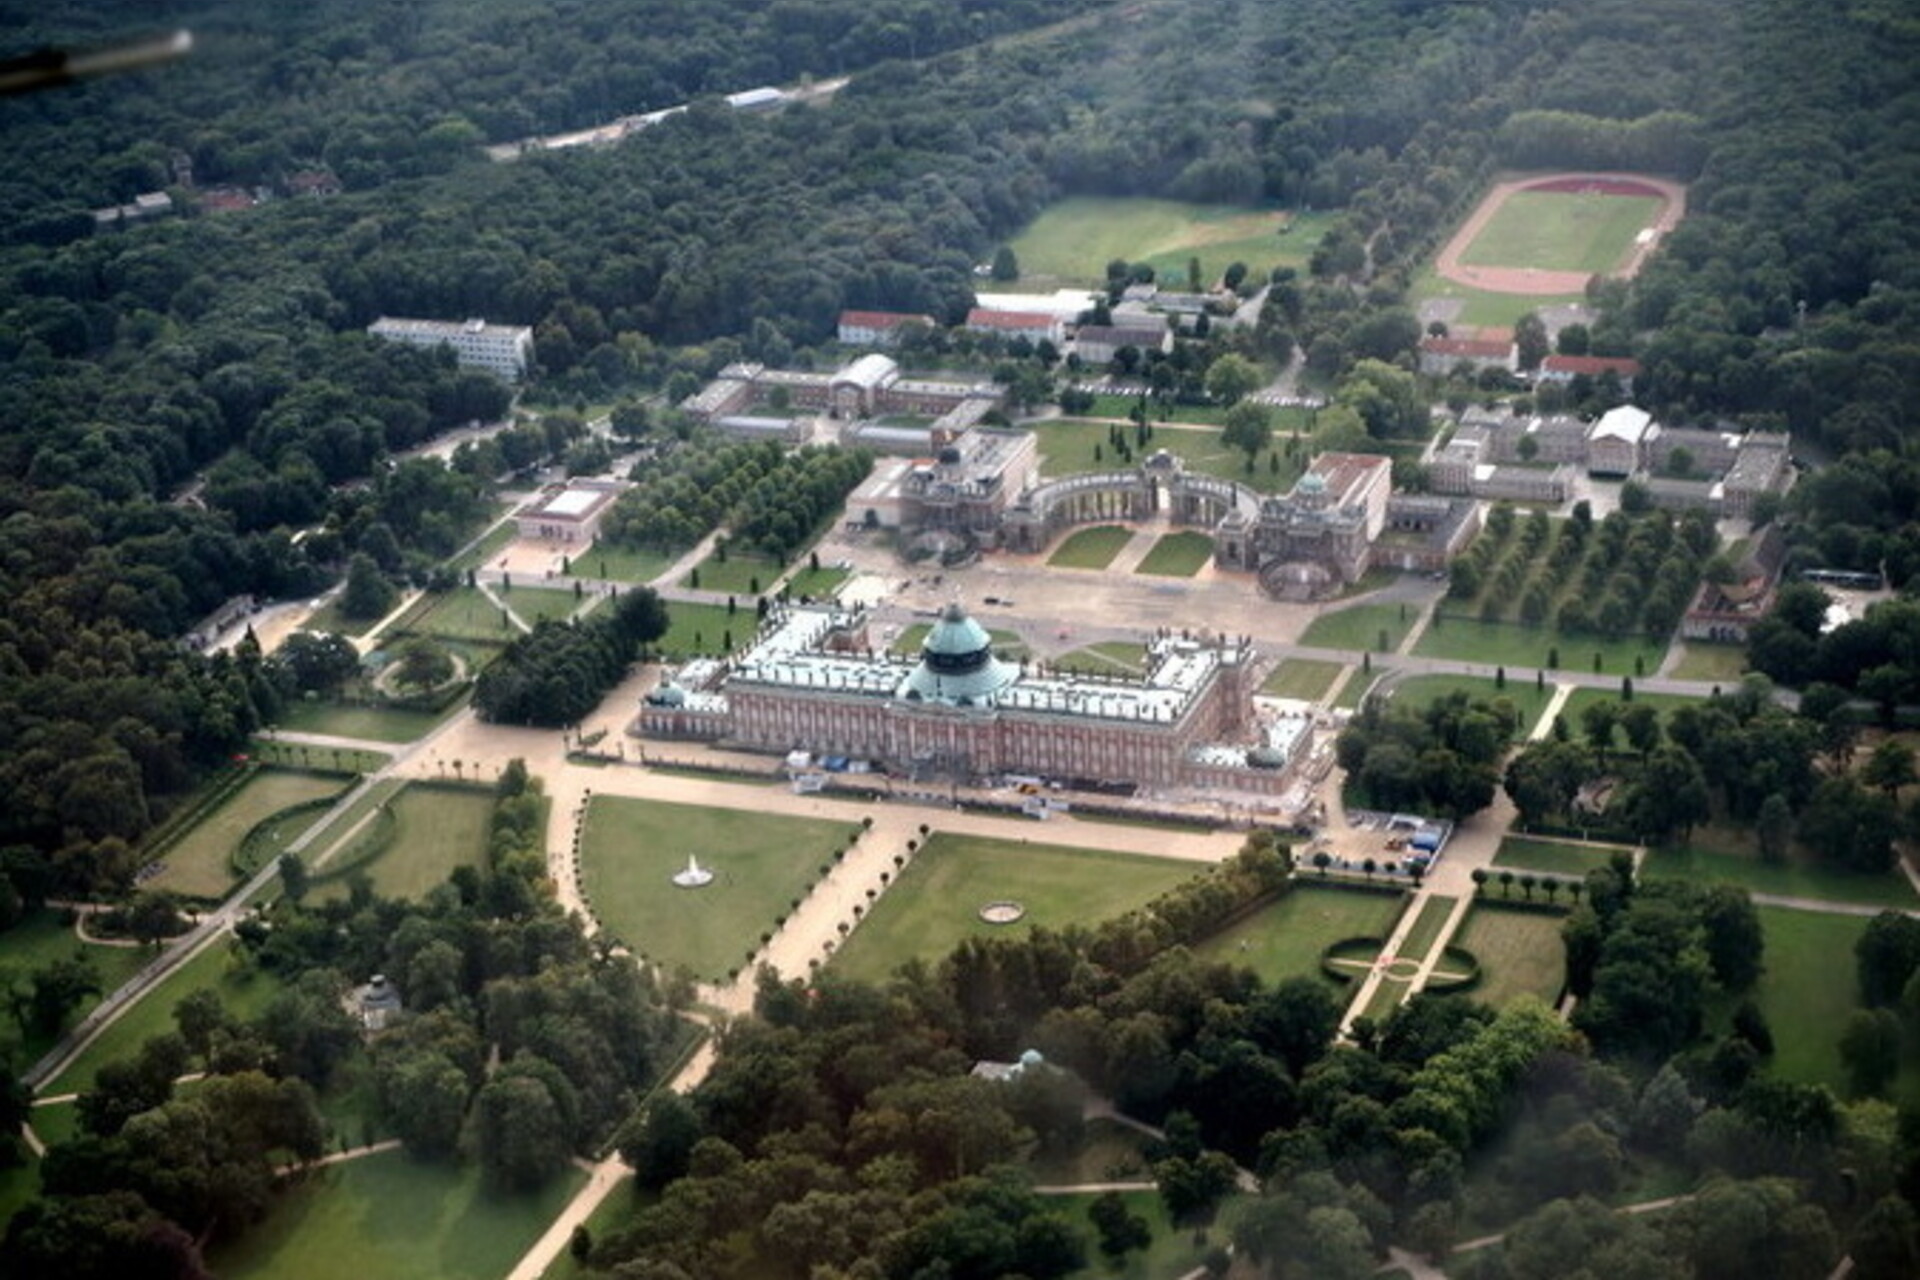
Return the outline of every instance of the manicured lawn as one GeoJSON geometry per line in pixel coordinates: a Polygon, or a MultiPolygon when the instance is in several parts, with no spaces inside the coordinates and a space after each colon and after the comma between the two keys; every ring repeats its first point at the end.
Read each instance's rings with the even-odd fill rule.
{"type": "Polygon", "coordinates": [[[647,583],[658,577],[673,565],[678,555],[655,550],[624,546],[604,541],[597,541],[587,550],[572,558],[572,567],[575,574],[599,579],[631,583],[647,583]]]}
{"type": "MultiPolygon", "coordinates": [[[[1618,689],[1582,688],[1572,691],[1563,705],[1561,714],[1565,717],[1569,731],[1585,742],[1582,716],[1586,707],[1600,703],[1613,703],[1616,712],[1626,706],[1620,700],[1618,689]]],[[[1636,690],[1633,701],[1653,706],[1659,714],[1663,724],[1674,710],[1687,705],[1701,705],[1701,700],[1678,695],[1645,693],[1636,690]]],[[[1624,731],[1616,725],[1614,736],[1614,746],[1619,749],[1628,749],[1624,731]]]]}
{"type": "Polygon", "coordinates": [[[1551,628],[1529,628],[1519,624],[1493,623],[1450,614],[1425,630],[1412,651],[1417,655],[1472,661],[1515,668],[1548,667],[1552,649],[1558,651],[1561,669],[1593,673],[1595,654],[1600,655],[1600,672],[1616,676],[1634,675],[1636,656],[1647,674],[1657,671],[1665,651],[1665,641],[1636,636],[1611,639],[1592,635],[1566,636],[1551,628]]]}
{"type": "Polygon", "coordinates": [[[1809,861],[1796,859],[1777,865],[1767,864],[1754,855],[1695,848],[1651,849],[1641,865],[1641,874],[1731,883],[1743,886],[1754,893],[1798,897],[1912,909],[1920,905],[1910,883],[1896,870],[1880,875],[1861,875],[1819,866],[1809,861]]]}
{"type": "Polygon", "coordinates": [[[1498,1007],[1524,993],[1532,993],[1551,1005],[1565,981],[1565,954],[1560,934],[1562,915],[1503,909],[1481,900],[1474,904],[1451,944],[1472,953],[1480,965],[1481,979],[1466,995],[1498,1007]]]}
{"type": "Polygon", "coordinates": [[[595,796],[589,806],[581,854],[585,892],[599,918],[614,935],[645,956],[666,965],[687,964],[703,979],[716,979],[745,964],[747,954],[820,876],[820,870],[859,828],[855,817],[843,822],[768,815],[752,811],[662,803],[595,796]],[[715,872],[714,882],[700,889],[683,889],[672,884],[671,875],[685,868],[690,853],[715,872]]]}
{"type": "MultiPolygon", "coordinates": [[[[501,593],[501,598],[520,620],[531,626],[544,619],[563,621],[572,616],[576,610],[589,603],[588,598],[578,597],[570,590],[516,586],[512,590],[501,593]]],[[[605,597],[593,597],[595,601],[605,597]]]]}
{"type": "MultiPolygon", "coordinates": [[[[461,587],[436,596],[424,597],[425,611],[411,610],[406,621],[407,630],[447,639],[468,639],[506,643],[520,634],[502,610],[476,588],[461,587]]],[[[516,592],[529,595],[529,588],[495,589],[504,605],[512,608],[516,592]]]]}
{"type": "Polygon", "coordinates": [[[1193,577],[1212,559],[1213,547],[1210,535],[1196,531],[1188,530],[1163,535],[1141,561],[1135,572],[1139,574],[1174,577],[1193,577]]]}
{"type": "Polygon", "coordinates": [[[483,1191],[477,1163],[454,1166],[414,1162],[401,1152],[393,1151],[329,1166],[290,1188],[273,1206],[265,1220],[210,1256],[209,1265],[227,1280],[330,1280],[343,1276],[405,1276],[413,1280],[493,1280],[509,1271],[585,1181],[585,1174],[571,1167],[536,1195],[497,1198],[483,1191]]]}
{"type": "Polygon", "coordinates": [[[1599,274],[1614,269],[1632,245],[1637,232],[1651,224],[1662,203],[1658,198],[1563,192],[1521,191],[1509,195],[1460,257],[1463,265],[1518,267],[1599,274]]]}
{"type": "MultiPolygon", "coordinates": [[[[377,706],[357,705],[321,700],[307,701],[295,700],[287,702],[274,728],[294,731],[401,744],[418,740],[460,706],[458,701],[441,713],[377,706]]],[[[322,758],[320,749],[314,748],[315,759],[322,758]]]]}
{"type": "Polygon", "coordinates": [[[828,565],[815,569],[806,566],[798,569],[787,582],[785,590],[792,598],[828,596],[850,577],[852,571],[828,565]]]}
{"type": "Polygon", "coordinates": [[[1846,1076],[1837,1047],[1849,1016],[1859,1003],[1853,949],[1870,919],[1762,906],[1758,911],[1765,939],[1764,970],[1752,993],[1773,1032],[1776,1049],[1768,1068],[1781,1078],[1804,1083],[1826,1083],[1844,1096],[1846,1076]]]}
{"type": "Polygon", "coordinates": [[[1736,685],[1748,668],[1744,647],[1735,645],[1719,645],[1696,641],[1685,641],[1683,654],[1669,674],[1677,679],[1721,682],[1729,686],[1736,685]]]}
{"type": "Polygon", "coordinates": [[[1390,669],[1376,668],[1371,672],[1361,670],[1350,676],[1333,703],[1335,709],[1353,710],[1359,706],[1361,701],[1386,675],[1390,674],[1390,669]]]}
{"type": "Polygon", "coordinates": [[[315,612],[299,628],[309,632],[338,634],[357,638],[365,634],[379,619],[349,619],[341,612],[337,597],[315,612]]]}
{"type": "Polygon", "coordinates": [[[1269,985],[1289,977],[1320,974],[1320,957],[1329,945],[1349,937],[1387,938],[1404,908],[1405,899],[1399,895],[1349,890],[1319,886],[1308,872],[1294,892],[1211,936],[1193,950],[1203,959],[1247,966],[1269,985]]]}
{"type": "Polygon", "coordinates": [[[1155,1191],[1120,1192],[1128,1210],[1148,1223],[1153,1239],[1146,1249],[1129,1253],[1117,1265],[1107,1259],[1093,1243],[1099,1238],[1087,1216],[1096,1197],[1093,1193],[1058,1197],[1056,1202],[1082,1226],[1089,1243],[1087,1266],[1069,1274],[1068,1280],[1165,1280],[1186,1274],[1202,1266],[1209,1248],[1221,1238],[1217,1231],[1208,1244],[1195,1246],[1193,1230],[1173,1226],[1159,1194],[1155,1191]]]}
{"type": "Polygon", "coordinates": [[[417,899],[445,880],[457,866],[484,866],[494,799],[490,789],[413,782],[388,801],[393,821],[383,844],[367,843],[368,858],[355,858],[352,851],[344,851],[330,863],[312,892],[315,900],[343,897],[349,892],[348,877],[355,872],[367,874],[380,896],[417,899]]]}
{"type": "Polygon", "coordinates": [[[1484,701],[1490,704],[1503,697],[1514,706],[1517,718],[1515,738],[1525,738],[1547,705],[1552,693],[1538,690],[1531,682],[1509,680],[1502,690],[1494,679],[1471,676],[1432,675],[1405,678],[1392,686],[1391,695],[1394,704],[1424,706],[1457,692],[1465,692],[1471,701],[1484,701]]]}
{"type": "Polygon", "coordinates": [[[1397,977],[1383,976],[1376,986],[1359,1015],[1373,1020],[1376,1024],[1383,1021],[1411,995],[1411,981],[1397,977]]]}
{"type": "Polygon", "coordinates": [[[450,562],[450,568],[461,571],[486,565],[518,537],[518,528],[515,521],[507,519],[493,526],[475,546],[450,562]]]}
{"type": "Polygon", "coordinates": [[[729,551],[724,563],[716,552],[700,563],[679,585],[708,591],[751,596],[767,591],[786,566],[766,558],[753,555],[736,548],[729,551]]]}
{"type": "Polygon", "coordinates": [[[1287,659],[1279,663],[1262,686],[1260,692],[1270,696],[1316,702],[1323,698],[1344,668],[1341,663],[1306,659],[1287,659]]]}
{"type": "MultiPolygon", "coordinates": [[[[153,958],[155,953],[143,948],[116,947],[82,943],[71,926],[62,922],[55,910],[42,909],[26,916],[0,934],[0,989],[10,988],[12,978],[24,978],[29,972],[55,960],[68,958],[79,952],[91,962],[99,978],[102,993],[113,991],[153,958]]],[[[0,1049],[15,1048],[18,1067],[25,1068],[50,1048],[57,1037],[36,1031],[23,1036],[13,1018],[0,1022],[0,1049]]],[[[87,996],[69,1015],[69,1024],[80,1020],[99,1003],[100,995],[87,996]]]]}
{"type": "Polygon", "coordinates": [[[1234,260],[1246,263],[1255,278],[1277,265],[1304,265],[1329,225],[1330,215],[1291,215],[1283,210],[1206,205],[1147,198],[1077,197],[1055,202],[1010,242],[1021,268],[1020,288],[1037,288],[1043,285],[1103,285],[1106,263],[1115,259],[1152,264],[1163,288],[1186,289],[1189,258],[1199,256],[1203,284],[1212,284],[1234,260]]]}
{"type": "Polygon", "coordinates": [[[1419,962],[1424,961],[1457,903],[1457,898],[1442,896],[1431,896],[1422,904],[1420,912],[1405,938],[1399,945],[1396,958],[1419,962]]]}
{"type": "Polygon", "coordinates": [[[910,958],[937,960],[968,936],[1017,936],[1037,924],[1057,929],[1071,923],[1090,925],[1135,908],[1205,869],[1195,864],[1134,855],[936,832],[913,858],[840,951],[833,964],[851,978],[878,981],[910,958]],[[1022,921],[994,926],[979,919],[978,911],[986,902],[1015,899],[1027,909],[1022,921]]]}
{"type": "Polygon", "coordinates": [[[1587,871],[1606,865],[1615,850],[1599,847],[1568,844],[1516,836],[1503,837],[1492,863],[1496,867],[1510,867],[1560,875],[1583,877],[1587,871]]]}
{"type": "MultiPolygon", "coordinates": [[[[306,801],[337,795],[347,787],[348,779],[295,770],[261,769],[193,829],[158,855],[165,868],[145,883],[149,887],[204,898],[223,898],[234,883],[232,857],[247,832],[273,815],[306,801]]],[[[299,829],[304,830],[321,816],[317,810],[296,818],[299,829]]]]}
{"type": "Polygon", "coordinates": [[[1119,526],[1104,525],[1078,529],[1062,542],[1046,562],[1051,566],[1081,569],[1105,569],[1133,537],[1132,531],[1119,526]]]}
{"type": "Polygon", "coordinates": [[[1320,615],[1310,623],[1299,641],[1305,646],[1356,651],[1390,652],[1397,649],[1419,616],[1418,608],[1396,605],[1375,604],[1353,606],[1320,615]],[[1381,646],[1382,632],[1387,643],[1381,646]]]}
{"type": "MultiPolygon", "coordinates": [[[[630,1179],[606,1196],[588,1217],[586,1225],[593,1240],[598,1241],[629,1224],[642,1207],[658,1202],[658,1194],[640,1191],[630,1179]]],[[[605,1280],[607,1273],[589,1268],[574,1259],[570,1250],[562,1250],[543,1274],[540,1280],[605,1280]]]]}
{"type": "Polygon", "coordinates": [[[730,632],[734,649],[745,647],[756,633],[758,621],[753,601],[747,598],[731,615],[724,605],[698,604],[679,601],[665,602],[669,620],[668,630],[652,648],[663,657],[678,659],[694,656],[717,656],[727,651],[725,643],[730,632]]]}
{"type": "MultiPolygon", "coordinates": [[[[1290,487],[1300,472],[1300,465],[1271,448],[1257,456],[1253,471],[1247,471],[1245,453],[1223,444],[1218,429],[1155,424],[1153,434],[1143,449],[1134,445],[1133,462],[1125,462],[1111,445],[1109,423],[1062,417],[1031,424],[1038,438],[1041,473],[1050,478],[1087,473],[1131,470],[1147,454],[1161,448],[1181,458],[1189,470],[1239,482],[1262,493],[1280,492],[1290,487]]],[[[1305,418],[1303,410],[1280,408],[1273,409],[1275,447],[1305,418]]],[[[1122,428],[1131,446],[1133,439],[1131,426],[1122,428]]]]}
{"type": "Polygon", "coordinates": [[[161,985],[146,992],[56,1078],[47,1082],[40,1091],[44,1096],[88,1090],[101,1064],[132,1055],[148,1038],[176,1030],[173,1009],[186,996],[205,988],[217,991],[231,1014],[245,1022],[261,1012],[280,988],[279,980],[264,971],[232,972],[229,943],[216,942],[191,960],[173,971],[161,985]]]}

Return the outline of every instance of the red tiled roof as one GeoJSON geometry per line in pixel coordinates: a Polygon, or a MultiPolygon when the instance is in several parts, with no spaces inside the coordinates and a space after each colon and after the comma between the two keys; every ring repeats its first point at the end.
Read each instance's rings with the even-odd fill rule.
{"type": "Polygon", "coordinates": [[[1475,358],[1505,359],[1513,354],[1512,344],[1500,341],[1443,337],[1429,337],[1422,340],[1420,347],[1423,352],[1436,355],[1475,358]]]}
{"type": "Polygon", "coordinates": [[[843,327],[878,329],[896,328],[909,323],[929,323],[931,318],[921,315],[885,311],[845,310],[839,315],[838,324],[843,327]]]}
{"type": "Polygon", "coordinates": [[[1635,376],[1641,371],[1637,360],[1630,358],[1560,355],[1545,356],[1540,367],[1542,373],[1562,373],[1572,376],[1583,374],[1594,376],[1610,370],[1624,376],[1635,376]]]}
{"type": "Polygon", "coordinates": [[[1056,324],[1054,316],[1041,312],[1000,311],[983,308],[974,308],[969,312],[966,323],[969,328],[1007,329],[1011,330],[1050,329],[1056,324]]]}

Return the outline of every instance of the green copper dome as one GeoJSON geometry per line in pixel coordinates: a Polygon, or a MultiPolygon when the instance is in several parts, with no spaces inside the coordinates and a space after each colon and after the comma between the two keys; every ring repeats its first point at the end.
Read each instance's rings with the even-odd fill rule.
{"type": "Polygon", "coordinates": [[[1018,678],[1018,668],[993,657],[989,634],[955,602],[945,609],[923,644],[921,661],[905,682],[901,695],[905,698],[945,702],[957,705],[977,705],[990,702],[994,695],[1018,678]]]}

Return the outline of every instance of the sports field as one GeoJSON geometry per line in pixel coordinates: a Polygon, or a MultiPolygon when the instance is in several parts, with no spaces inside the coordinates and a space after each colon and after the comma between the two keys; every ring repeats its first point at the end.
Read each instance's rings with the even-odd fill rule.
{"type": "Polygon", "coordinates": [[[1651,223],[1663,202],[1659,197],[1523,189],[1510,194],[1461,254],[1463,265],[1503,267],[1602,274],[1618,266],[1633,246],[1636,235],[1651,223]]]}
{"type": "Polygon", "coordinates": [[[1261,277],[1275,265],[1303,266],[1331,222],[1328,214],[1291,215],[1287,211],[1201,205],[1163,199],[1075,197],[1052,204],[1010,244],[1021,266],[1021,286],[1060,285],[1103,285],[1107,263],[1114,260],[1153,265],[1158,281],[1168,288],[1185,289],[1189,258],[1200,258],[1202,284],[1213,284],[1235,260],[1248,265],[1250,276],[1261,277]]]}
{"type": "Polygon", "coordinates": [[[835,971],[860,980],[881,980],[910,958],[937,961],[967,936],[1017,936],[1037,924],[1056,929],[1072,924],[1089,926],[1137,907],[1205,869],[1195,864],[1151,857],[936,832],[833,960],[835,971]],[[997,925],[981,921],[978,910],[990,901],[1017,900],[1026,912],[1017,923],[997,925]]]}

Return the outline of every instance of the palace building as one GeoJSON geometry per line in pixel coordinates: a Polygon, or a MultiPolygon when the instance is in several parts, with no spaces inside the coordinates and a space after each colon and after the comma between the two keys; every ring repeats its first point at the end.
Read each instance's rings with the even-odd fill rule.
{"type": "Polygon", "coordinates": [[[1246,639],[1159,634],[1147,647],[1145,676],[1119,680],[1046,671],[995,656],[987,631],[955,603],[947,607],[929,633],[917,660],[872,650],[865,614],[836,607],[796,607],[775,613],[750,648],[728,663],[692,664],[646,697],[631,731],[642,737],[708,740],[749,750],[808,753],[869,761],[897,774],[967,780],[1013,774],[1078,784],[1279,794],[1311,742],[1311,722],[1305,716],[1282,716],[1257,724],[1253,706],[1253,651],[1246,639]]]}

